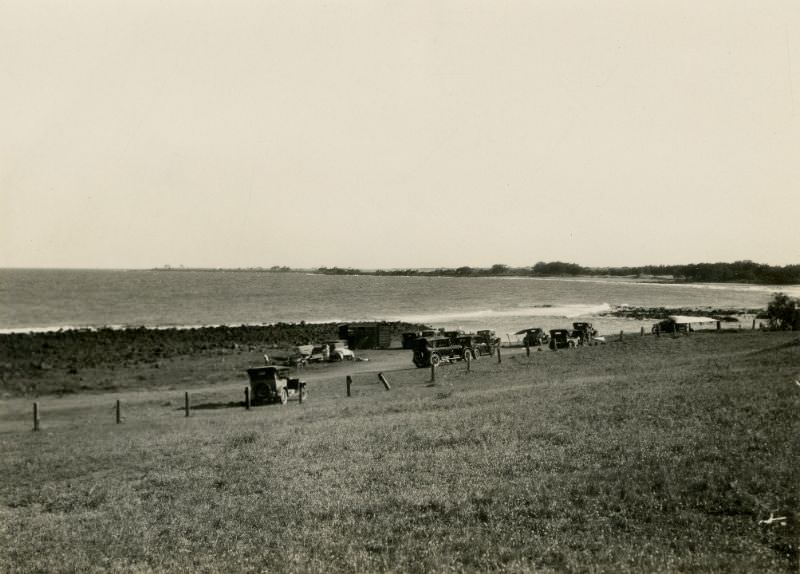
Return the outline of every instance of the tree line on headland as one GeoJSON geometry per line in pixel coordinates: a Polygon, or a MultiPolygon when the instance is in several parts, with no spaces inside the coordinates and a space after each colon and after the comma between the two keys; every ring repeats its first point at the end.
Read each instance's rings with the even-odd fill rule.
{"type": "Polygon", "coordinates": [[[337,275],[366,274],[385,276],[446,276],[465,277],[510,276],[550,277],[604,276],[619,277],[640,277],[647,276],[665,278],[678,282],[731,282],[769,284],[800,284],[800,265],[774,266],[747,261],[738,261],[731,263],[703,263],[679,265],[652,265],[629,267],[585,267],[574,263],[556,262],[540,262],[528,267],[513,267],[502,264],[496,264],[486,268],[470,267],[466,266],[455,268],[384,270],[364,271],[350,268],[322,267],[314,271],[318,273],[337,275]]]}
{"type": "Polygon", "coordinates": [[[558,261],[550,262],[539,262],[532,266],[514,267],[503,264],[495,264],[487,268],[464,266],[453,268],[422,269],[418,268],[394,269],[373,269],[365,270],[348,267],[319,267],[314,269],[296,268],[284,266],[237,268],[195,268],[166,266],[154,269],[158,271],[260,271],[290,273],[295,272],[308,272],[329,275],[421,276],[468,277],[495,277],[499,276],[520,277],[626,277],[647,278],[667,282],[705,282],[722,283],[726,282],[783,285],[800,284],[800,265],[773,266],[745,260],[733,262],[699,263],[673,265],[654,265],[615,267],[587,267],[572,263],[558,261]]]}

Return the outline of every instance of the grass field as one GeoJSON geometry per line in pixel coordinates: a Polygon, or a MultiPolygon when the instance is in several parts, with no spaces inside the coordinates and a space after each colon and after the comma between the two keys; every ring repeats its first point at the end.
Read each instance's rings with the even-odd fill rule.
{"type": "Polygon", "coordinates": [[[571,351],[504,354],[502,363],[483,357],[468,374],[463,363],[441,367],[433,384],[428,370],[411,368],[386,372],[393,389],[386,392],[373,373],[355,373],[352,398],[345,398],[343,375],[311,381],[308,402],[241,409],[241,388],[205,386],[193,394],[193,416],[184,418],[182,393],[164,390],[42,398],[42,431],[31,432],[30,401],[0,401],[0,572],[291,572],[569,571],[576,572],[798,572],[798,416],[800,401],[800,339],[797,334],[743,331],[657,338],[649,335],[571,351]],[[113,399],[123,396],[124,424],[114,425],[113,399]],[[785,523],[758,524],[772,514],[787,517],[785,523]]]}

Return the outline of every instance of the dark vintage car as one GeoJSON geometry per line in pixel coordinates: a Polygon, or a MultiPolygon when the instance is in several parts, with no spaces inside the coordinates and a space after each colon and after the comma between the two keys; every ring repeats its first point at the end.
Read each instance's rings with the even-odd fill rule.
{"type": "Polygon", "coordinates": [[[295,396],[301,393],[304,401],[307,393],[305,382],[297,378],[291,378],[289,367],[263,366],[247,369],[247,373],[250,380],[251,399],[254,404],[265,403],[277,403],[286,404],[290,396],[295,396]]]}
{"type": "Polygon", "coordinates": [[[495,331],[491,330],[477,330],[477,336],[479,341],[492,349],[492,352],[487,354],[494,354],[494,352],[501,344],[501,339],[495,335],[495,331]]]}
{"type": "Polygon", "coordinates": [[[653,325],[651,330],[653,334],[657,332],[664,333],[685,333],[692,330],[690,324],[686,323],[678,323],[674,320],[670,318],[667,318],[653,325]]]}
{"type": "Polygon", "coordinates": [[[517,335],[524,334],[523,341],[523,345],[528,346],[540,346],[549,342],[550,338],[548,334],[541,328],[530,328],[514,333],[517,335]]]}
{"type": "Polygon", "coordinates": [[[486,355],[490,356],[494,355],[500,342],[499,338],[493,337],[489,335],[475,334],[466,334],[457,337],[455,341],[462,349],[462,358],[467,359],[467,354],[472,359],[477,359],[482,355],[486,355]]]}
{"type": "Polygon", "coordinates": [[[568,329],[554,329],[549,331],[550,338],[549,347],[550,349],[563,348],[574,348],[581,344],[581,338],[574,336],[568,329]]]}
{"type": "Polygon", "coordinates": [[[572,336],[577,337],[581,340],[582,344],[588,344],[592,342],[593,338],[597,335],[598,331],[594,329],[591,323],[585,322],[572,322],[573,329],[572,336]]]}
{"type": "Polygon", "coordinates": [[[432,365],[437,366],[444,361],[451,361],[463,358],[464,351],[462,346],[453,342],[449,337],[437,336],[439,337],[422,337],[415,340],[414,352],[412,360],[415,366],[419,368],[427,367],[432,365]]]}
{"type": "Polygon", "coordinates": [[[415,341],[419,338],[424,337],[431,337],[436,335],[436,332],[431,329],[430,330],[426,330],[406,332],[402,333],[402,349],[413,349],[415,345],[415,341]]]}

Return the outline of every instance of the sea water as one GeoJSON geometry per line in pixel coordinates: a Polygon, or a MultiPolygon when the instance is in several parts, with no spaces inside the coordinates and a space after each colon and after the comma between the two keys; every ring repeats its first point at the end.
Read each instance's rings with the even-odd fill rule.
{"type": "Polygon", "coordinates": [[[349,276],[253,271],[0,269],[0,332],[22,332],[74,328],[179,327],[310,322],[341,322],[375,320],[404,321],[467,331],[492,329],[505,339],[512,340],[515,332],[529,327],[553,328],[568,327],[573,320],[591,321],[602,333],[635,332],[643,326],[649,330],[654,321],[619,318],[603,315],[618,306],[756,309],[765,308],[773,292],[782,291],[800,297],[800,286],[762,286],[738,284],[663,284],[626,279],[594,278],[565,279],[510,277],[460,278],[446,277],[349,276]]]}

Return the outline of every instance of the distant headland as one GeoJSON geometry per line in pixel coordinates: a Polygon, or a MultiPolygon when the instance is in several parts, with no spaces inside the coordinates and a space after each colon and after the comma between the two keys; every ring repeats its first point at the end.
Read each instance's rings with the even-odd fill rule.
{"type": "Polygon", "coordinates": [[[653,265],[622,267],[585,267],[574,263],[556,262],[539,262],[532,266],[514,267],[503,264],[495,264],[490,267],[424,268],[389,269],[360,269],[345,267],[292,268],[287,266],[232,268],[204,268],[164,265],[153,270],[158,271],[252,271],[291,273],[295,272],[334,275],[416,276],[461,277],[603,277],[632,278],[644,281],[671,283],[747,283],[767,285],[787,285],[800,284],[800,265],[773,266],[745,260],[731,263],[698,263],[675,265],[653,265]]]}

